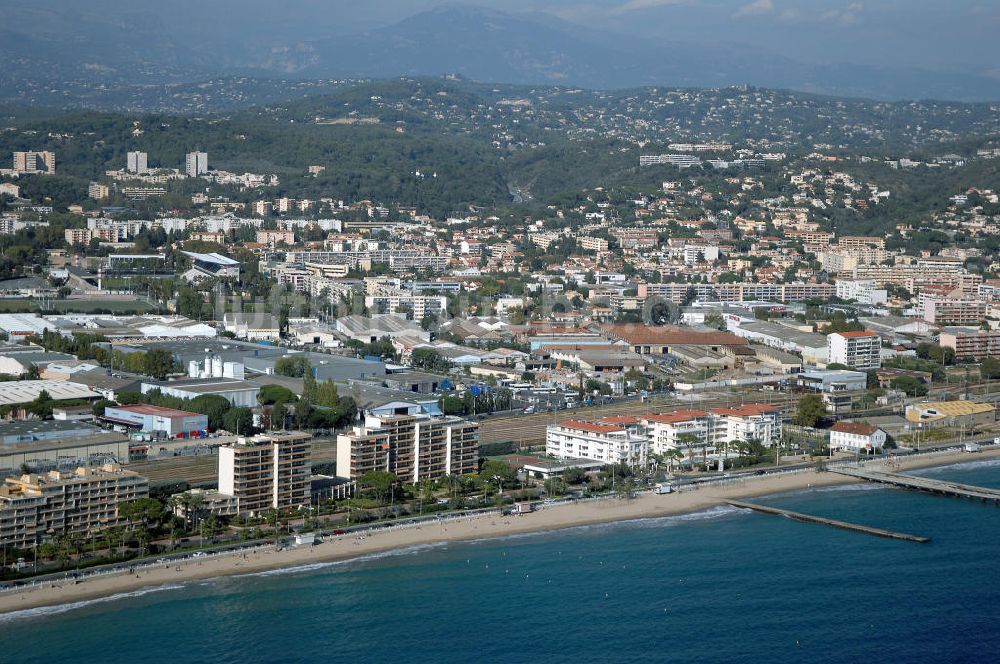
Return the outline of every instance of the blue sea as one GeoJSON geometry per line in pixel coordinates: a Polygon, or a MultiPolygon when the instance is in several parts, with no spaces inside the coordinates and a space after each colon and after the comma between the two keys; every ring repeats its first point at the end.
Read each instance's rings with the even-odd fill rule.
{"type": "MultiPolygon", "coordinates": [[[[424,548],[296,570],[221,579],[131,594],[122,598],[0,616],[0,661],[80,663],[189,662],[503,662],[1000,662],[1000,507],[862,484],[770,496],[759,502],[931,537],[931,544],[896,541],[727,508],[687,515],[424,548]]],[[[920,473],[985,486],[1000,487],[1000,462],[973,462],[920,473]]]]}

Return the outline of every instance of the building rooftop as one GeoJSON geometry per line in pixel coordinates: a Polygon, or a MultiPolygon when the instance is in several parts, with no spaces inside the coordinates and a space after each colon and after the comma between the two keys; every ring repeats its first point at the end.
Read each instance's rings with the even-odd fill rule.
{"type": "Polygon", "coordinates": [[[201,253],[185,251],[182,252],[196,261],[223,266],[228,266],[239,265],[239,261],[233,259],[217,253],[201,253]]]}
{"type": "Polygon", "coordinates": [[[711,409],[712,413],[723,415],[730,415],[742,417],[746,417],[757,416],[778,411],[777,407],[764,404],[746,404],[738,407],[726,408],[717,408],[711,409]]]}
{"type": "Polygon", "coordinates": [[[694,409],[682,409],[665,413],[645,415],[643,419],[652,422],[670,424],[690,421],[696,419],[708,417],[708,412],[694,409]]]}
{"type": "Polygon", "coordinates": [[[621,339],[633,345],[652,344],[675,345],[727,345],[734,346],[747,345],[747,340],[726,332],[702,332],[674,326],[652,327],[641,325],[607,325],[602,328],[611,337],[621,339]]]}
{"type": "Polygon", "coordinates": [[[121,410],[143,415],[149,415],[173,418],[178,417],[183,417],[198,416],[199,413],[168,408],[145,404],[137,404],[128,406],[117,406],[113,408],[116,410],[121,410]]]}
{"type": "Polygon", "coordinates": [[[831,431],[858,435],[869,436],[880,428],[866,423],[858,422],[839,421],[831,427],[831,431]]]}
{"type": "Polygon", "coordinates": [[[575,429],[592,433],[615,433],[624,431],[622,426],[575,420],[569,420],[557,423],[559,427],[575,429]]]}
{"type": "Polygon", "coordinates": [[[55,401],[99,398],[99,394],[82,385],[67,381],[49,380],[21,380],[23,381],[0,382],[0,405],[28,403],[36,399],[42,391],[46,391],[55,401]]]}
{"type": "Polygon", "coordinates": [[[832,333],[831,336],[838,335],[844,338],[861,338],[878,337],[877,333],[869,330],[865,330],[863,331],[848,331],[836,333],[832,333]]]}

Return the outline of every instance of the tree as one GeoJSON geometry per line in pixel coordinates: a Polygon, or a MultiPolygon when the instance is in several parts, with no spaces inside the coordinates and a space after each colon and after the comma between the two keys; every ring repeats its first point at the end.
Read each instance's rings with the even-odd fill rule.
{"type": "Polygon", "coordinates": [[[504,486],[510,486],[516,483],[517,479],[517,471],[507,464],[500,461],[492,460],[486,460],[483,465],[480,471],[480,476],[484,482],[496,484],[498,491],[502,493],[504,486]]]}
{"type": "Polygon", "coordinates": [[[286,402],[293,402],[297,400],[297,396],[290,389],[279,385],[269,384],[261,387],[257,398],[259,403],[263,405],[272,405],[279,401],[286,402]]]}
{"type": "Polygon", "coordinates": [[[567,491],[567,484],[564,479],[557,477],[553,477],[545,480],[544,484],[545,492],[550,495],[555,496],[559,496],[565,494],[567,491]]]}
{"type": "Polygon", "coordinates": [[[371,471],[361,476],[361,484],[374,495],[375,499],[384,503],[389,501],[395,486],[399,483],[399,479],[395,474],[385,471],[371,471]]]}
{"type": "Polygon", "coordinates": [[[909,396],[925,396],[928,392],[927,386],[920,380],[912,376],[900,376],[890,380],[890,386],[894,389],[903,391],[909,396]]]}
{"type": "Polygon", "coordinates": [[[1000,359],[996,358],[985,358],[980,365],[980,374],[982,379],[988,380],[1000,378],[1000,359]]]}
{"type": "Polygon", "coordinates": [[[704,325],[721,330],[727,329],[727,325],[722,315],[717,312],[711,312],[704,317],[704,325]]]}
{"type": "Polygon", "coordinates": [[[232,407],[231,403],[224,397],[217,395],[201,395],[187,402],[187,406],[193,411],[207,416],[209,428],[215,430],[225,427],[225,423],[224,418],[226,414],[232,407]]]}
{"type": "Polygon", "coordinates": [[[586,482],[588,476],[584,469],[579,467],[571,467],[566,469],[563,474],[562,477],[565,482],[571,485],[576,484],[580,484],[586,482]]]}
{"type": "Polygon", "coordinates": [[[54,401],[49,392],[43,389],[39,393],[35,399],[26,405],[26,410],[40,419],[49,419],[52,415],[54,401]]]}
{"type": "Polygon", "coordinates": [[[232,408],[225,413],[223,419],[225,430],[241,435],[249,435],[255,432],[255,428],[253,422],[253,412],[248,407],[232,408]]]}
{"type": "Polygon", "coordinates": [[[159,380],[165,379],[174,369],[174,360],[172,355],[169,351],[161,349],[155,349],[145,352],[142,359],[143,367],[142,372],[159,380]]]}
{"type": "Polygon", "coordinates": [[[810,394],[801,398],[798,405],[796,413],[793,419],[794,424],[805,427],[814,427],[827,413],[827,407],[820,395],[810,394]]]}
{"type": "Polygon", "coordinates": [[[114,405],[114,402],[106,399],[100,399],[93,404],[92,409],[92,414],[96,417],[100,417],[104,416],[106,408],[114,405]]]}
{"type": "Polygon", "coordinates": [[[302,355],[292,355],[279,358],[276,362],[274,368],[274,373],[287,377],[302,378],[307,373],[311,371],[311,365],[308,358],[302,355]]]}

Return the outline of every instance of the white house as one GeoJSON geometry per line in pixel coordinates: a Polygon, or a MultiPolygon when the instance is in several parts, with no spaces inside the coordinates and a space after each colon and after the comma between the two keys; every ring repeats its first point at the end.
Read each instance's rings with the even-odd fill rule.
{"type": "Polygon", "coordinates": [[[859,422],[839,421],[830,429],[830,447],[835,450],[856,451],[875,450],[883,447],[887,438],[886,432],[875,426],[859,422]]]}

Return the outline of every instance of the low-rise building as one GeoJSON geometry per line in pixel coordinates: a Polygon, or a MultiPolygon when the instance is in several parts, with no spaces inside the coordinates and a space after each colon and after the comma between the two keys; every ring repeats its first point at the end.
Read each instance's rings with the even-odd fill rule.
{"type": "Polygon", "coordinates": [[[946,427],[970,427],[990,425],[994,423],[995,419],[996,408],[993,404],[985,403],[979,403],[963,400],[956,401],[928,402],[907,405],[905,413],[906,420],[925,428],[946,427]]]}
{"type": "Polygon", "coordinates": [[[223,320],[224,329],[233,334],[239,339],[254,341],[277,341],[280,337],[280,326],[278,318],[270,314],[258,313],[225,313],[223,320]]]}
{"type": "Polygon", "coordinates": [[[858,422],[838,421],[830,430],[830,449],[835,450],[858,452],[856,451],[872,451],[883,448],[887,438],[887,433],[880,428],[869,424],[858,422]]]}
{"type": "Polygon", "coordinates": [[[198,437],[208,430],[208,419],[206,415],[185,411],[144,404],[136,404],[128,406],[107,406],[102,419],[126,429],[150,433],[162,434],[168,437],[198,437]]]}

